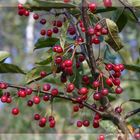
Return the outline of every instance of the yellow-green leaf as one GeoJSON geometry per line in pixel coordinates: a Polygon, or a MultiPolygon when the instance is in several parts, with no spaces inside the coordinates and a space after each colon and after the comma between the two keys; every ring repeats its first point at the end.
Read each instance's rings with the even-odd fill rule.
{"type": "Polygon", "coordinates": [[[10,56],[10,53],[5,51],[0,51],[0,63],[4,61],[4,60],[10,56]]]}

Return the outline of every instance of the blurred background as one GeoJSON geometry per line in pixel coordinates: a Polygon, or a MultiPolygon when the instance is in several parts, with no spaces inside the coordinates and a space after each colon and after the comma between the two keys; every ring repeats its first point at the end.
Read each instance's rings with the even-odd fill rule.
{"type": "MultiPolygon", "coordinates": [[[[77,114],[73,114],[71,108],[71,104],[64,101],[57,101],[54,105],[54,114],[57,121],[55,129],[50,129],[49,127],[41,128],[38,125],[33,119],[33,114],[36,113],[42,112],[47,109],[50,110],[50,104],[41,103],[39,106],[33,106],[33,108],[26,107],[26,102],[19,101],[20,107],[22,113],[17,117],[13,117],[11,114],[11,108],[15,105],[7,105],[0,103],[0,133],[37,133],[32,139],[37,139],[41,135],[39,133],[45,133],[42,137],[42,139],[47,136],[45,134],[48,133],[47,138],[61,140],[65,139],[72,140],[89,139],[93,140],[93,135],[101,133],[105,133],[109,136],[110,132],[114,133],[116,130],[116,126],[109,122],[102,121],[100,128],[96,130],[91,126],[88,128],[83,128],[77,129],[75,122],[82,116],[82,112],[77,114]],[[49,133],[59,134],[59,137],[54,135],[49,135],[49,133]],[[67,133],[72,135],[60,135],[63,134],[67,134],[67,133]]],[[[26,71],[31,69],[34,65],[35,60],[41,55],[41,52],[37,52],[33,53],[34,44],[39,37],[40,37],[39,33],[41,27],[34,21],[32,17],[32,12],[28,18],[18,16],[16,6],[18,2],[23,2],[27,1],[7,0],[0,0],[0,50],[8,51],[11,55],[6,61],[6,63],[11,63],[15,64],[19,66],[26,71]]],[[[140,65],[140,26],[134,22],[130,20],[125,27],[120,35],[122,39],[126,46],[119,52],[119,54],[112,51],[113,55],[109,57],[114,58],[117,63],[124,62],[122,63],[129,64],[140,65]]],[[[123,82],[124,93],[117,100],[113,101],[114,106],[118,106],[125,100],[132,98],[140,99],[140,74],[136,72],[129,71],[125,71],[122,78],[123,82]]],[[[18,74],[0,74],[0,80],[21,85],[24,83],[23,76],[18,74]]],[[[140,127],[139,115],[136,115],[128,120],[128,125],[130,125],[136,129],[140,127]]],[[[139,107],[139,104],[135,103],[127,103],[123,105],[124,111],[123,113],[127,112],[139,107]]],[[[92,112],[84,110],[85,116],[91,120],[92,112]]],[[[9,139],[14,139],[10,135],[1,135],[1,138],[9,139]]],[[[21,135],[17,135],[18,140],[21,135]]],[[[140,13],[137,13],[139,18],[140,17],[140,13]]],[[[109,139],[111,140],[111,136],[109,139]]]]}

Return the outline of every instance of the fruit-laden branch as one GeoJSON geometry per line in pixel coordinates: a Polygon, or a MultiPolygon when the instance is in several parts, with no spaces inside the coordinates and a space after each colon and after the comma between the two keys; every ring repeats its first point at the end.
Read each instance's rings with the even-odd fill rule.
{"type": "MultiPolygon", "coordinates": [[[[81,104],[85,107],[94,112],[99,114],[102,118],[103,119],[111,121],[122,131],[122,133],[126,134],[127,128],[124,121],[122,119],[117,113],[116,115],[114,111],[110,111],[106,110],[105,112],[102,112],[92,107],[93,106],[86,102],[80,102],[80,104],[81,104]]],[[[69,101],[75,103],[79,103],[75,98],[71,97],[67,97],[63,92],[59,92],[59,95],[55,96],[51,96],[53,95],[51,93],[42,91],[38,89],[32,89],[33,92],[38,93],[38,92],[41,93],[46,94],[52,97],[51,98],[51,99],[56,98],[57,98],[69,101]]],[[[8,85],[8,87],[18,89],[25,89],[28,87],[19,86],[7,83],[8,85]]]]}
{"type": "MultiPolygon", "coordinates": [[[[49,95],[50,96],[53,98],[58,98],[66,100],[71,101],[75,103],[79,103],[75,98],[71,97],[64,96],[66,95],[62,92],[59,92],[60,95],[54,96],[51,95],[51,93],[42,91],[41,90],[37,90],[33,89],[32,91],[38,93],[38,92],[49,95]]],[[[80,104],[81,104],[85,107],[95,112],[96,113],[100,114],[102,117],[103,113],[96,109],[91,106],[93,105],[91,105],[86,102],[80,102],[80,104]]],[[[9,84],[8,83],[8,87],[9,87],[17,89],[26,89],[26,87],[20,86],[9,84]]]]}
{"type": "Polygon", "coordinates": [[[127,113],[124,118],[127,119],[132,116],[138,114],[136,113],[140,113],[140,108],[136,109],[127,113]]]}

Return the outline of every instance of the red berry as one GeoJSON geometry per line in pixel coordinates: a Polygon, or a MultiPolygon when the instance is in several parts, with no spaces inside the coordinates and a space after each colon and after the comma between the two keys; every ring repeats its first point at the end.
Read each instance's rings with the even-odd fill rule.
{"type": "Polygon", "coordinates": [[[100,100],[101,98],[101,94],[100,93],[97,93],[93,94],[93,99],[96,100],[100,100]]]}
{"type": "Polygon", "coordinates": [[[32,100],[28,100],[27,104],[29,107],[33,106],[33,101],[32,100]]]}
{"type": "Polygon", "coordinates": [[[26,97],[26,90],[19,90],[18,92],[18,96],[23,98],[26,97]]]}
{"type": "Polygon", "coordinates": [[[68,59],[66,60],[65,61],[65,66],[68,67],[72,67],[73,63],[72,60],[68,59]]]}
{"type": "Polygon", "coordinates": [[[6,101],[7,103],[7,96],[3,95],[1,98],[1,102],[5,103],[6,101]]]}
{"type": "Polygon", "coordinates": [[[23,9],[23,4],[19,3],[18,5],[18,9],[23,9]]]}
{"type": "Polygon", "coordinates": [[[65,3],[70,2],[70,0],[64,0],[65,3]]]}
{"type": "Polygon", "coordinates": [[[107,88],[105,88],[101,90],[101,94],[104,96],[108,95],[109,92],[107,88]]]}
{"type": "Polygon", "coordinates": [[[67,86],[67,91],[68,93],[72,92],[75,88],[74,84],[73,83],[69,83],[67,86]]]}
{"type": "Polygon", "coordinates": [[[115,86],[119,86],[120,84],[120,79],[116,78],[117,79],[113,79],[113,82],[115,86]]]}
{"type": "Polygon", "coordinates": [[[61,27],[62,25],[62,21],[60,21],[58,20],[56,24],[58,26],[56,27],[61,27]]]}
{"type": "Polygon", "coordinates": [[[96,10],[97,6],[95,3],[90,3],[88,6],[90,11],[93,12],[96,10]]]}
{"type": "Polygon", "coordinates": [[[40,97],[39,96],[35,96],[33,97],[33,101],[35,104],[39,104],[40,102],[40,97]]]}
{"type": "Polygon", "coordinates": [[[53,120],[55,120],[53,116],[49,116],[49,122],[53,120]]]}
{"type": "Polygon", "coordinates": [[[113,79],[112,78],[108,78],[107,80],[106,78],[106,83],[108,86],[112,86],[113,84],[113,79]]]}
{"type": "Polygon", "coordinates": [[[75,105],[74,107],[73,105],[73,110],[74,112],[78,112],[79,110],[79,106],[75,105]]]}
{"type": "Polygon", "coordinates": [[[82,62],[85,60],[85,56],[84,55],[80,55],[79,57],[79,61],[82,62]]]}
{"type": "Polygon", "coordinates": [[[42,19],[41,18],[40,23],[44,25],[45,23],[46,25],[46,19],[42,19]]]}
{"type": "Polygon", "coordinates": [[[47,29],[47,36],[50,37],[51,37],[53,32],[51,32],[53,31],[49,29],[48,31],[47,29]]]}
{"type": "Polygon", "coordinates": [[[77,127],[82,127],[83,124],[82,121],[77,121],[77,127]]]}
{"type": "Polygon", "coordinates": [[[92,40],[92,43],[97,44],[101,43],[100,42],[99,38],[98,37],[94,37],[92,40]]]}
{"type": "Polygon", "coordinates": [[[98,139],[99,140],[105,140],[105,136],[104,135],[100,135],[98,139]]]}
{"type": "Polygon", "coordinates": [[[50,84],[44,84],[43,87],[44,92],[45,91],[49,91],[51,87],[50,84]]]}
{"type": "Polygon", "coordinates": [[[93,27],[89,27],[88,30],[88,34],[90,35],[94,35],[94,28],[93,27]]]}
{"type": "Polygon", "coordinates": [[[46,35],[46,30],[45,29],[41,29],[40,33],[42,36],[46,35]]]}
{"type": "Polygon", "coordinates": [[[95,27],[96,32],[97,31],[101,31],[102,27],[100,24],[97,24],[95,27]]]}
{"type": "Polygon", "coordinates": [[[54,26],[53,31],[56,35],[59,31],[60,30],[56,27],[55,28],[54,26]]]}
{"type": "Polygon", "coordinates": [[[82,95],[86,95],[88,93],[88,89],[85,87],[83,87],[79,89],[79,93],[82,95]]]}
{"type": "Polygon", "coordinates": [[[51,127],[49,128],[54,128],[55,126],[55,120],[51,120],[49,126],[51,127]]]}
{"type": "Polygon", "coordinates": [[[29,16],[30,12],[27,10],[25,10],[24,13],[25,16],[29,16]]]}
{"type": "Polygon", "coordinates": [[[98,81],[94,81],[92,84],[94,88],[98,88],[100,86],[100,82],[98,81]]]}
{"type": "Polygon", "coordinates": [[[33,17],[35,20],[39,19],[39,15],[38,14],[34,14],[33,17]]]}
{"type": "Polygon", "coordinates": [[[102,28],[101,33],[103,35],[107,35],[108,33],[108,29],[106,28],[102,28]]]}
{"type": "Polygon", "coordinates": [[[7,97],[7,103],[11,103],[12,102],[12,98],[11,97],[7,97]]]}
{"type": "Polygon", "coordinates": [[[87,127],[91,124],[90,123],[89,120],[84,120],[83,123],[84,126],[87,127]]]}
{"type": "Polygon", "coordinates": [[[113,69],[113,65],[111,64],[106,64],[105,69],[111,71],[113,69]]]}
{"type": "Polygon", "coordinates": [[[41,119],[40,117],[40,122],[44,124],[46,124],[47,120],[46,117],[42,117],[41,119]]]}
{"type": "Polygon", "coordinates": [[[41,123],[43,122],[39,121],[39,126],[41,127],[45,127],[46,123],[41,123]]]}
{"type": "Polygon", "coordinates": [[[47,73],[45,71],[41,71],[40,74],[41,78],[42,78],[46,77],[47,73]]]}
{"type": "Polygon", "coordinates": [[[19,109],[17,108],[13,108],[12,111],[13,116],[14,115],[18,115],[19,113],[19,109]]]}
{"type": "Polygon", "coordinates": [[[51,90],[51,94],[54,96],[57,96],[58,94],[58,89],[54,88],[51,90]]]}
{"type": "Polygon", "coordinates": [[[58,53],[62,53],[63,51],[62,47],[61,46],[57,46],[56,52],[58,53]]]}
{"type": "Polygon", "coordinates": [[[104,6],[107,7],[112,7],[112,0],[103,0],[104,6]]]}
{"type": "Polygon", "coordinates": [[[114,71],[116,72],[120,72],[120,66],[118,65],[114,65],[113,68],[114,71]]]}
{"type": "Polygon", "coordinates": [[[118,86],[115,90],[116,95],[117,94],[121,94],[123,91],[123,89],[122,88],[118,86]]]}
{"type": "Polygon", "coordinates": [[[82,80],[85,82],[89,81],[89,77],[87,75],[83,75],[82,80]]]}
{"type": "Polygon", "coordinates": [[[135,139],[138,140],[140,139],[140,132],[138,132],[134,134],[135,139]]]}
{"type": "Polygon", "coordinates": [[[27,95],[31,95],[33,91],[32,92],[32,88],[26,88],[25,90],[27,95]]]}
{"type": "Polygon", "coordinates": [[[99,120],[94,120],[93,125],[94,128],[98,128],[99,126],[99,120]]]}
{"type": "Polygon", "coordinates": [[[39,120],[40,119],[40,115],[38,114],[34,114],[34,120],[39,120]]]}
{"type": "Polygon", "coordinates": [[[121,113],[122,112],[122,108],[119,106],[120,107],[116,107],[115,110],[116,113],[121,113]]]}
{"type": "Polygon", "coordinates": [[[49,99],[49,95],[44,95],[43,98],[44,101],[49,101],[50,97],[49,99]]]}
{"type": "Polygon", "coordinates": [[[125,68],[123,64],[119,64],[119,67],[122,72],[125,68]]]}

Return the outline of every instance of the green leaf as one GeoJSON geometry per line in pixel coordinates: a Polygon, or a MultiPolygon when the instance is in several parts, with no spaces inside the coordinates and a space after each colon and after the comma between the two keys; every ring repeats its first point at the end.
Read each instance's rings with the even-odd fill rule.
{"type": "Polygon", "coordinates": [[[129,99],[129,101],[133,102],[140,103],[140,99],[129,99]]]}
{"type": "Polygon", "coordinates": [[[66,21],[61,29],[60,40],[60,44],[63,49],[64,49],[65,44],[67,35],[67,31],[69,26],[69,22],[67,21],[66,21]]]}
{"type": "Polygon", "coordinates": [[[108,29],[109,33],[109,34],[106,38],[106,42],[116,51],[118,51],[124,47],[122,43],[121,38],[119,36],[119,31],[117,26],[115,22],[109,19],[105,19],[105,23],[108,29]]]}
{"type": "Polygon", "coordinates": [[[10,56],[10,53],[5,51],[0,51],[0,63],[4,61],[4,60],[10,56]]]}
{"type": "Polygon", "coordinates": [[[52,56],[50,56],[46,59],[38,62],[36,62],[36,64],[41,65],[47,65],[51,63],[52,61],[52,56]]]}
{"type": "Polygon", "coordinates": [[[76,5],[70,4],[71,3],[66,3],[59,1],[50,1],[46,0],[48,1],[38,0],[33,0],[33,2],[31,3],[27,2],[27,4],[25,4],[25,7],[30,9],[33,10],[43,10],[48,11],[52,9],[52,8],[59,9],[65,8],[69,9],[72,8],[76,8],[76,5]]]}
{"type": "Polygon", "coordinates": [[[36,42],[34,50],[43,48],[50,47],[56,44],[59,40],[58,38],[40,38],[40,40],[39,38],[37,42],[36,42]]]}
{"type": "Polygon", "coordinates": [[[116,7],[107,7],[109,8],[98,7],[96,11],[95,10],[94,14],[106,12],[113,11],[117,9],[116,7]]]}
{"type": "Polygon", "coordinates": [[[25,82],[28,84],[33,83],[31,82],[37,81],[42,79],[40,76],[40,72],[42,71],[46,71],[47,75],[50,75],[51,73],[51,67],[49,66],[39,66],[35,67],[30,71],[26,74],[25,78],[25,82]]]}
{"type": "Polygon", "coordinates": [[[129,0],[127,1],[131,4],[129,5],[137,8],[140,8],[140,1],[138,0],[129,0]]]}
{"type": "Polygon", "coordinates": [[[123,28],[124,28],[128,21],[127,14],[126,16],[125,9],[123,8],[119,8],[114,12],[113,19],[117,25],[119,30],[119,32],[121,32],[123,28]]]}
{"type": "Polygon", "coordinates": [[[126,69],[131,71],[140,72],[140,66],[132,65],[130,65],[124,64],[125,68],[126,69]]]}
{"type": "Polygon", "coordinates": [[[4,63],[0,63],[0,73],[17,73],[24,74],[26,73],[17,66],[12,64],[10,64],[4,63]]]}

